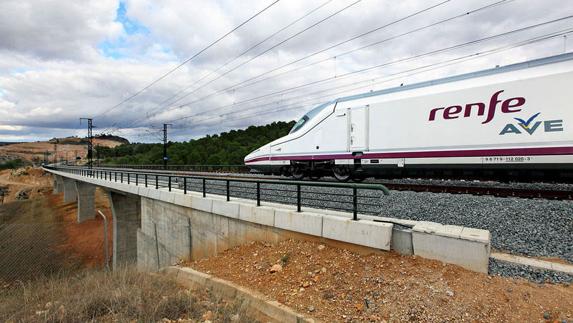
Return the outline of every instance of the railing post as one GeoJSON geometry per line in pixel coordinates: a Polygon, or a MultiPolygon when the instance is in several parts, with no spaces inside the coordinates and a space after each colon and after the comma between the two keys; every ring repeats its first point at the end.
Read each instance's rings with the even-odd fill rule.
{"type": "Polygon", "coordinates": [[[120,182],[123,183],[123,172],[121,172],[120,175],[120,182]]]}
{"type": "Polygon", "coordinates": [[[184,194],[187,194],[187,178],[185,177],[183,178],[184,194]]]}
{"type": "Polygon", "coordinates": [[[147,174],[144,174],[145,186],[145,187],[149,187],[148,186],[147,174]]]}
{"type": "Polygon", "coordinates": [[[257,206],[258,206],[262,205],[260,203],[260,182],[257,182],[257,191],[256,189],[257,197],[257,206]]]}
{"type": "Polygon", "coordinates": [[[206,197],[206,180],[204,177],[202,180],[202,187],[203,197],[206,197]]]}
{"type": "Polygon", "coordinates": [[[353,220],[356,221],[358,220],[357,213],[358,213],[357,196],[357,188],[355,187],[353,187],[353,220]]]}
{"type": "Polygon", "coordinates": [[[135,174],[136,178],[135,176],[135,183],[137,187],[138,185],[138,181],[139,183],[138,177],[138,173],[135,174]]]}
{"type": "Polygon", "coordinates": [[[230,181],[228,180],[226,180],[226,200],[229,201],[230,201],[230,181]]]}
{"type": "Polygon", "coordinates": [[[297,184],[297,212],[301,212],[301,185],[299,184],[297,184]]]}
{"type": "Polygon", "coordinates": [[[158,175],[155,175],[155,188],[157,189],[159,188],[158,175]]]}
{"type": "Polygon", "coordinates": [[[116,183],[117,181],[117,173],[118,172],[114,171],[114,179],[116,183]]]}
{"type": "Polygon", "coordinates": [[[172,180],[171,176],[168,176],[168,190],[171,191],[171,186],[172,180]]]}
{"type": "Polygon", "coordinates": [[[130,173],[127,173],[127,184],[130,184],[130,173]]]}

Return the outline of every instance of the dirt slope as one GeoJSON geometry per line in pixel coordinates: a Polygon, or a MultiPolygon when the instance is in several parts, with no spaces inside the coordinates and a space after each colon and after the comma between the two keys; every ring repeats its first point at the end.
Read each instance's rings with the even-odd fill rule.
{"type": "Polygon", "coordinates": [[[565,285],[535,284],[525,280],[496,277],[468,271],[459,267],[416,257],[401,256],[390,252],[365,255],[316,243],[290,240],[273,245],[260,243],[253,243],[226,251],[219,256],[190,263],[191,267],[258,291],[300,312],[308,314],[324,322],[402,322],[406,321],[427,322],[505,322],[573,321],[573,287],[565,285]],[[270,268],[282,263],[282,270],[272,273],[270,268]]]}

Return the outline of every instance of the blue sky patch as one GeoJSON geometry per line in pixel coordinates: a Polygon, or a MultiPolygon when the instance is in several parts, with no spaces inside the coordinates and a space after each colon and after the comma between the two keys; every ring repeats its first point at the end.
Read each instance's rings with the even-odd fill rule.
{"type": "Polygon", "coordinates": [[[128,37],[122,36],[114,40],[108,40],[101,42],[98,46],[98,48],[104,56],[115,59],[119,59],[127,57],[127,52],[129,52],[130,46],[128,40],[129,36],[138,35],[146,35],[150,34],[149,29],[142,24],[134,20],[128,18],[126,5],[124,1],[120,1],[118,8],[116,12],[116,17],[115,21],[121,23],[127,36],[128,37]]]}

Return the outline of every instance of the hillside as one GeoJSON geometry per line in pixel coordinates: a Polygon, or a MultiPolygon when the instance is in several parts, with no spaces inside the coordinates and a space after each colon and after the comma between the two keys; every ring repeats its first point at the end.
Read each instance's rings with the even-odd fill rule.
{"type": "MultiPolygon", "coordinates": [[[[8,161],[20,160],[25,164],[33,164],[38,165],[42,163],[47,152],[49,161],[59,160],[63,159],[74,160],[77,156],[84,160],[87,154],[86,138],[67,137],[65,138],[54,138],[48,141],[17,143],[0,145],[0,166],[8,161]],[[53,153],[57,149],[56,155],[53,153]]],[[[101,136],[94,139],[94,146],[111,147],[115,147],[129,142],[125,139],[120,137],[101,136]]]]}
{"type": "MultiPolygon", "coordinates": [[[[240,130],[235,130],[184,142],[170,143],[168,149],[169,163],[173,165],[238,165],[243,164],[244,156],[263,145],[287,134],[295,123],[291,122],[276,122],[263,126],[253,126],[240,130]]],[[[163,148],[162,144],[136,144],[121,145],[113,148],[106,148],[100,149],[100,157],[104,159],[104,163],[111,164],[162,164],[163,148]]]]}

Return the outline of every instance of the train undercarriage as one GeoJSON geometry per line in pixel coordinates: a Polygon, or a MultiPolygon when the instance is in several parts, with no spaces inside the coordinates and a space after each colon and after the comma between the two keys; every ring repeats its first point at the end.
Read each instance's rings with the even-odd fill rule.
{"type": "Polygon", "coordinates": [[[335,164],[334,160],[324,161],[291,161],[289,165],[265,170],[264,173],[287,176],[297,180],[307,179],[318,180],[324,177],[333,177],[337,180],[343,182],[350,181],[361,182],[367,178],[391,179],[402,178],[456,179],[469,180],[490,180],[502,182],[542,182],[573,183],[573,164],[564,165],[538,164],[516,165],[411,165],[403,167],[383,165],[364,165],[357,159],[354,164],[346,165],[335,164]]]}

